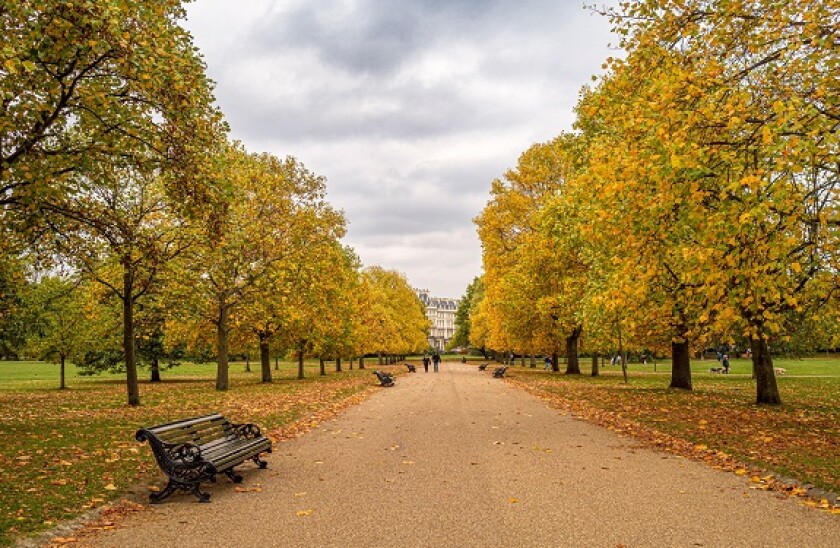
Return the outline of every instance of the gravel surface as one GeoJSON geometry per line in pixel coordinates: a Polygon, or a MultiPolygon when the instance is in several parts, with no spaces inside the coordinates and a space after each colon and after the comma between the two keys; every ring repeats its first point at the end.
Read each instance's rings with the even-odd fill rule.
{"type": "Polygon", "coordinates": [[[301,438],[277,444],[265,471],[248,464],[241,467],[245,480],[239,491],[224,477],[206,489],[214,496],[211,504],[198,504],[191,495],[178,495],[118,522],[118,529],[80,538],[85,545],[108,547],[155,546],[489,546],[590,546],[605,547],[668,546],[785,546],[840,547],[840,519],[778,494],[752,489],[747,479],[680,458],[640,447],[632,440],[567,416],[537,399],[472,366],[444,363],[438,374],[420,372],[399,377],[393,388],[383,388],[368,400],[301,438]]]}

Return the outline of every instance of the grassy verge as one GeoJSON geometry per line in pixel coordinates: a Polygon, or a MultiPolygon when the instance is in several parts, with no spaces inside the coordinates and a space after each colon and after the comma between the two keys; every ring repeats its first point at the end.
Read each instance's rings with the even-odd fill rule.
{"type": "MultiPolygon", "coordinates": [[[[787,371],[778,378],[783,406],[755,406],[755,383],[750,377],[750,361],[734,360],[731,375],[709,374],[709,368],[718,366],[716,361],[694,363],[693,391],[669,390],[670,370],[666,364],[642,366],[634,364],[630,366],[630,383],[623,384],[620,368],[608,367],[600,377],[570,376],[535,369],[515,367],[511,376],[516,383],[583,418],[615,430],[641,438],[655,445],[757,478],[756,483],[771,487],[785,477],[840,494],[840,360],[823,359],[779,360],[775,365],[787,371]]],[[[790,488],[801,495],[802,488],[790,488]]]]}
{"type": "Polygon", "coordinates": [[[163,383],[141,383],[141,407],[128,408],[125,382],[119,374],[80,378],[74,368],[68,367],[67,390],[58,390],[58,366],[37,362],[0,362],[0,481],[4,487],[0,492],[0,545],[7,545],[19,536],[37,532],[117,498],[148,493],[148,485],[162,486],[163,481],[148,447],[133,440],[137,428],[219,410],[235,422],[255,422],[275,440],[316,425],[322,417],[361,397],[377,385],[371,371],[347,371],[318,376],[317,364],[307,364],[307,379],[297,380],[296,364],[282,363],[273,383],[261,384],[258,364],[252,364],[253,372],[245,372],[244,364],[231,364],[231,389],[225,392],[215,391],[215,365],[185,364],[163,374],[163,383]]]}

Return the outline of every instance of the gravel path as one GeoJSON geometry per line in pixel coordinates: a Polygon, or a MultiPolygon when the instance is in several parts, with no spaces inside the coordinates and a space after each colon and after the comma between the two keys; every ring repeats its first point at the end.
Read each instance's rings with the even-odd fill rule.
{"type": "Polygon", "coordinates": [[[564,415],[539,400],[472,366],[444,363],[439,374],[420,372],[399,377],[394,388],[382,389],[370,399],[299,439],[277,444],[266,471],[244,464],[244,493],[222,478],[208,489],[214,496],[211,504],[197,504],[190,495],[177,495],[160,505],[121,520],[119,528],[84,538],[84,543],[99,546],[401,546],[596,546],[600,547],[679,546],[840,546],[840,519],[772,493],[752,489],[746,479],[677,457],[638,447],[634,441],[564,415]]]}

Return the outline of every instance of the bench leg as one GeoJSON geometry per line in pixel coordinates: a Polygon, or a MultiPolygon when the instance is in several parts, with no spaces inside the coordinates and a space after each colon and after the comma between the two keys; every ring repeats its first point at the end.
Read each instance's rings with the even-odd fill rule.
{"type": "Polygon", "coordinates": [[[204,493],[200,491],[200,483],[187,484],[170,479],[163,491],[156,493],[151,493],[149,496],[150,503],[155,504],[159,504],[165,499],[172,495],[175,491],[179,490],[189,491],[199,499],[199,502],[209,502],[211,497],[210,493],[204,493]]]}
{"type": "Polygon", "coordinates": [[[260,458],[258,454],[251,459],[259,466],[260,469],[265,469],[268,464],[269,463],[261,459],[260,458]]]}
{"type": "Polygon", "coordinates": [[[224,471],[225,475],[235,483],[240,483],[244,480],[242,476],[235,473],[234,473],[233,469],[229,469],[224,471]]]}

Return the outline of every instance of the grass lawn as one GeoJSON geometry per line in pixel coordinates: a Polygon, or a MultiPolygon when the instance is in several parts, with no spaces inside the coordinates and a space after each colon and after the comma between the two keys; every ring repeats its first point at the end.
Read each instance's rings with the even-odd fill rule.
{"type": "Polygon", "coordinates": [[[134,432],[139,428],[190,416],[219,411],[235,422],[255,422],[275,440],[315,425],[328,413],[352,402],[378,385],[371,371],[375,362],[368,359],[366,371],[354,370],[334,373],[334,364],[328,364],[328,376],[320,377],[317,363],[307,363],[306,380],[296,380],[297,364],[281,363],[280,371],[273,371],[274,383],[261,384],[258,363],[251,363],[252,372],[245,372],[245,363],[231,363],[230,376],[231,388],[226,392],[215,391],[215,364],[184,364],[162,373],[163,383],[140,382],[141,407],[129,408],[123,375],[79,376],[73,366],[67,366],[67,390],[59,390],[59,367],[53,363],[0,361],[0,481],[4,487],[0,492],[0,546],[12,543],[16,536],[36,532],[114,499],[147,493],[150,485],[162,487],[165,482],[147,445],[134,441],[134,432]]]}
{"type": "Polygon", "coordinates": [[[618,431],[644,439],[653,444],[744,474],[767,477],[768,470],[778,478],[790,478],[840,494],[840,359],[815,358],[798,360],[775,359],[775,365],[787,371],[777,377],[783,406],[755,406],[755,382],[750,376],[752,363],[747,360],[732,360],[730,375],[708,373],[709,369],[720,365],[714,360],[692,362],[694,391],[669,390],[670,365],[666,362],[645,366],[630,363],[629,367],[630,383],[623,383],[620,367],[610,366],[602,369],[602,376],[595,378],[589,376],[590,360],[584,359],[581,364],[584,376],[570,376],[529,368],[515,367],[511,376],[514,381],[581,417],[618,431]]]}

